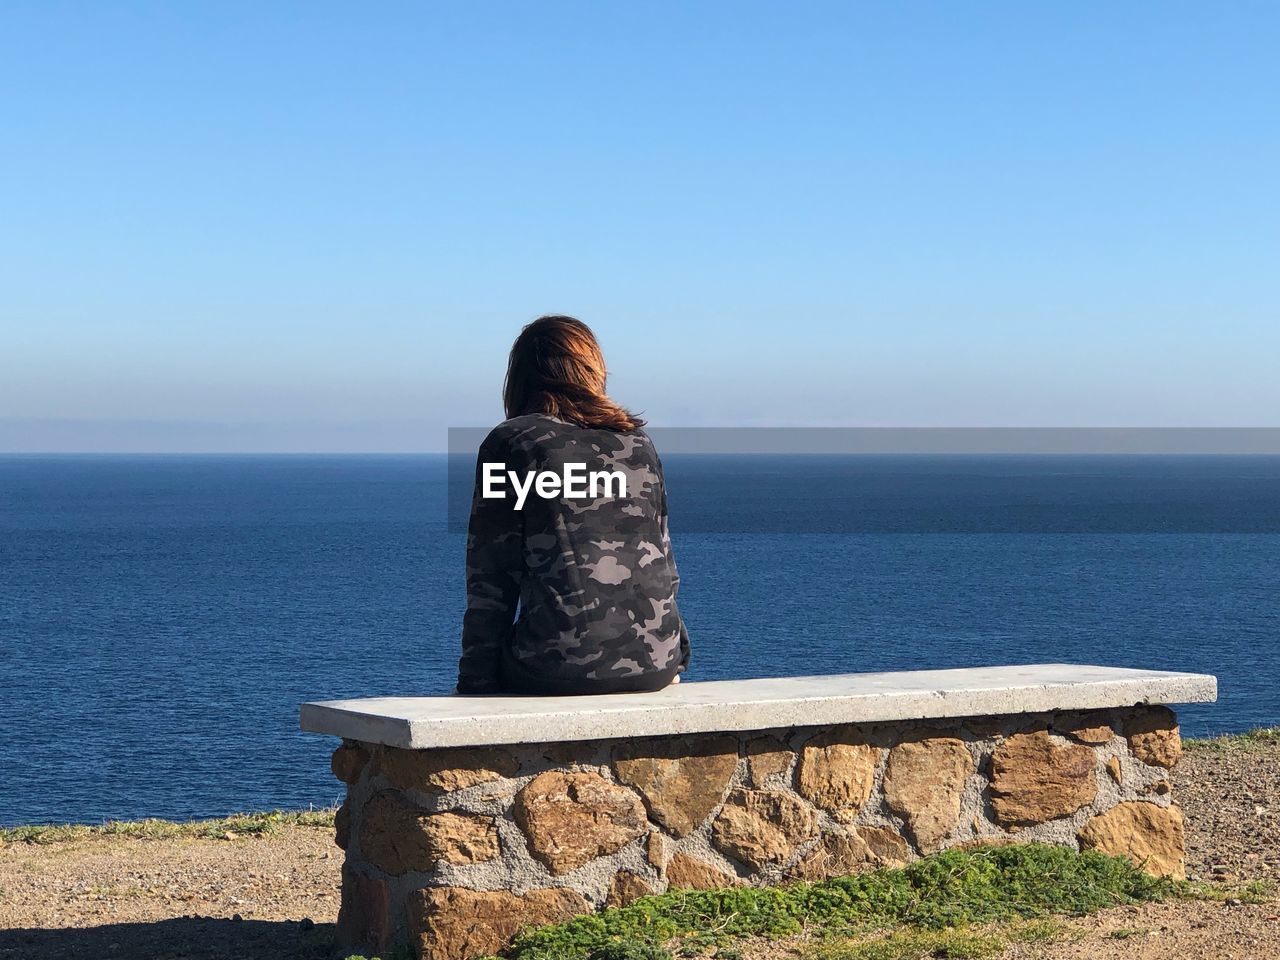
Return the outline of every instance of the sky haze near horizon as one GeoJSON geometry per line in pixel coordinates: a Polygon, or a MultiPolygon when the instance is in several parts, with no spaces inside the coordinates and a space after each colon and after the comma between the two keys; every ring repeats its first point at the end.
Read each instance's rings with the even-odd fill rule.
{"type": "Polygon", "coordinates": [[[1280,9],[1270,4],[762,3],[548,4],[81,4],[13,3],[0,12],[0,150],[0,450],[444,450],[446,427],[495,423],[506,350],[522,324],[543,312],[572,312],[596,328],[611,366],[611,393],[661,426],[1280,426],[1280,125],[1280,9]]]}

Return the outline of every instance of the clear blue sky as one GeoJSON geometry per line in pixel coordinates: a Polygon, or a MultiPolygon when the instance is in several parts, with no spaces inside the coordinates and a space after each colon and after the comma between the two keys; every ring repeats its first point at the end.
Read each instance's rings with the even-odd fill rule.
{"type": "Polygon", "coordinates": [[[0,449],[431,449],[443,446],[445,426],[496,422],[504,353],[521,323],[542,312],[573,312],[594,325],[607,349],[616,397],[662,424],[1057,425],[1280,425],[1280,6],[1270,3],[194,3],[114,4],[6,3],[0,15],[0,449]]]}

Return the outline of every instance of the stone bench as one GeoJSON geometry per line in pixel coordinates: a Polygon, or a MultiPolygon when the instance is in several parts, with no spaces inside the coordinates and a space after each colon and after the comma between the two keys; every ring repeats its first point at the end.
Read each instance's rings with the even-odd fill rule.
{"type": "Polygon", "coordinates": [[[892,865],[950,847],[1022,841],[1048,842],[1128,856],[1152,873],[1183,875],[1183,825],[1167,777],[1181,750],[1176,718],[1164,704],[1213,701],[1217,690],[1213,676],[1078,665],[1040,665],[677,684],[659,693],[566,698],[480,697],[384,698],[308,703],[301,710],[302,730],[344,738],[331,759],[333,772],[348,788],[337,818],[337,844],[346,851],[338,935],[344,947],[374,954],[409,941],[422,959],[462,960],[496,951],[522,926],[556,921],[671,888],[705,888],[818,879],[892,865]]]}

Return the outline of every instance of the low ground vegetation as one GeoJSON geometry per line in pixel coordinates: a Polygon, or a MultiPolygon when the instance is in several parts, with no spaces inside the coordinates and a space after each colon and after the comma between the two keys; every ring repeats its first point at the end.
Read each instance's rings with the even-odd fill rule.
{"type": "Polygon", "coordinates": [[[185,837],[205,839],[235,839],[240,837],[271,834],[284,827],[295,826],[333,829],[335,809],[323,809],[297,812],[276,811],[238,814],[223,818],[179,822],[157,819],[147,819],[135,821],[109,821],[96,825],[71,824],[24,826],[0,829],[0,843],[50,844],[101,837],[116,837],[146,840],[172,839],[185,837]]]}
{"type": "Polygon", "coordinates": [[[1269,892],[1259,884],[1227,892],[1204,884],[1153,878],[1122,859],[1046,845],[1030,844],[947,851],[897,869],[885,869],[811,884],[801,883],[769,888],[743,887],[712,891],[675,891],[638,900],[627,906],[528,931],[519,936],[506,955],[509,960],[671,960],[688,957],[739,960],[763,941],[785,940],[793,944],[787,951],[811,960],[913,960],[918,957],[969,960],[1001,956],[1011,945],[1040,943],[1072,935],[1058,917],[1082,916],[1110,907],[1180,898],[1215,897],[1262,898],[1269,892]]]}
{"type": "Polygon", "coordinates": [[[1280,727],[1267,727],[1236,734],[1225,734],[1208,738],[1187,739],[1183,741],[1185,747],[1192,750],[1205,751],[1247,751],[1263,749],[1280,745],[1280,727]]]}

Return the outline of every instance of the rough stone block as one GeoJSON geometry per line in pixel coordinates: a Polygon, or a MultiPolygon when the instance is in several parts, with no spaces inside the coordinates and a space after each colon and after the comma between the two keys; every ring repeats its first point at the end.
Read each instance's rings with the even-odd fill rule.
{"type": "Polygon", "coordinates": [[[420,960],[464,960],[496,954],[524,927],[559,922],[590,911],[590,905],[578,892],[564,888],[547,888],[532,890],[520,895],[505,891],[478,891],[455,887],[431,887],[410,893],[407,906],[408,923],[415,950],[420,960]]]}
{"type": "Polygon", "coordinates": [[[661,832],[655,831],[649,834],[645,847],[646,860],[652,866],[661,870],[669,858],[669,849],[671,844],[661,832]]]}
{"type": "Polygon", "coordinates": [[[1137,709],[1125,719],[1124,730],[1131,751],[1138,760],[1149,765],[1171,768],[1177,764],[1182,752],[1180,733],[1175,715],[1166,707],[1155,706],[1137,709]]]}
{"type": "Polygon", "coordinates": [[[686,853],[679,852],[668,862],[666,874],[670,888],[703,890],[710,889],[720,889],[740,885],[740,879],[686,853]]]}
{"type": "Polygon", "coordinates": [[[349,805],[345,802],[335,813],[334,819],[335,831],[335,843],[341,849],[346,850],[349,844],[351,829],[351,814],[349,805]]]}
{"type": "Polygon", "coordinates": [[[1118,785],[1123,782],[1123,767],[1119,757],[1111,756],[1106,763],[1106,769],[1111,779],[1118,785]]]}
{"type": "Polygon", "coordinates": [[[363,809],[359,826],[360,849],[366,859],[386,873],[399,876],[407,872],[429,870],[438,863],[464,864],[494,859],[499,853],[498,835],[492,818],[448,812],[433,814],[424,813],[393,791],[383,791],[370,799],[363,809]]]}
{"type": "Polygon", "coordinates": [[[885,800],[889,808],[903,818],[920,851],[926,854],[937,851],[957,826],[961,810],[961,801],[966,781],[976,767],[964,742],[955,738],[936,736],[895,745],[890,751],[883,782],[885,800]]]}
{"type": "Polygon", "coordinates": [[[1100,718],[1098,714],[1067,714],[1053,720],[1051,727],[1053,731],[1083,744],[1097,746],[1109,743],[1115,737],[1115,731],[1110,723],[1100,718]]]}
{"type": "Polygon", "coordinates": [[[1068,816],[1093,801],[1097,793],[1094,750],[1077,744],[1061,745],[1054,742],[1045,730],[1029,733],[1017,734],[1000,743],[991,756],[991,787],[992,805],[997,822],[1006,827],[1032,825],[1068,816]]]}
{"type": "Polygon", "coordinates": [[[678,837],[687,836],[705,821],[721,804],[738,764],[739,745],[736,737],[714,737],[676,738],[625,743],[615,749],[613,764],[617,779],[639,791],[652,819],[678,837]]]}
{"type": "Polygon", "coordinates": [[[430,854],[434,861],[458,865],[487,861],[496,858],[500,852],[498,835],[493,817],[447,812],[427,816],[423,822],[430,854]]]}
{"type": "Polygon", "coordinates": [[[759,790],[738,788],[733,791],[712,826],[712,841],[718,849],[754,869],[785,862],[801,843],[818,836],[818,816],[814,809],[789,792],[780,790],[759,790]]]}
{"type": "Polygon", "coordinates": [[[785,775],[790,771],[795,758],[794,753],[775,736],[770,735],[750,739],[746,745],[749,772],[752,786],[763,787],[770,777],[785,775]]]}
{"type": "Polygon", "coordinates": [[[1185,876],[1184,864],[1185,844],[1183,815],[1175,806],[1164,807],[1150,802],[1134,801],[1122,803],[1088,821],[1080,831],[1078,838],[1082,848],[1096,850],[1110,855],[1126,857],[1149,873],[1181,879],[1185,876]]]}
{"type": "Polygon", "coordinates": [[[811,882],[880,868],[902,866],[910,858],[910,851],[906,842],[900,835],[887,828],[864,826],[851,829],[845,832],[825,834],[818,845],[786,872],[789,878],[811,882]]]}
{"type": "Polygon", "coordinates": [[[535,778],[516,795],[514,816],[527,838],[533,855],[557,874],[567,873],[601,856],[613,853],[649,830],[642,801],[633,791],[611,783],[596,773],[548,771],[535,778]]]}
{"type": "Polygon", "coordinates": [[[515,775],[518,765],[512,755],[505,750],[492,748],[456,748],[433,750],[406,750],[387,747],[380,750],[378,758],[378,771],[394,786],[402,790],[412,789],[435,794],[450,792],[515,775]]]}
{"type": "Polygon", "coordinates": [[[410,871],[428,870],[432,863],[432,848],[425,826],[427,815],[394,791],[387,790],[376,794],[367,801],[361,811],[357,828],[360,851],[364,858],[385,873],[398,876],[410,871]]]}
{"type": "Polygon", "coordinates": [[[347,784],[352,784],[357,782],[367,763],[370,755],[368,750],[357,744],[344,742],[333,753],[331,759],[331,769],[335,777],[347,784]]]}
{"type": "Polygon", "coordinates": [[[874,785],[880,751],[867,743],[855,728],[843,727],[820,733],[809,740],[801,749],[796,776],[796,786],[801,795],[823,809],[834,810],[845,808],[859,809],[869,798],[874,785]]]}
{"type": "Polygon", "coordinates": [[[606,906],[614,907],[623,906],[635,900],[655,893],[653,887],[642,877],[630,871],[619,871],[613,878],[606,900],[606,906]]]}

